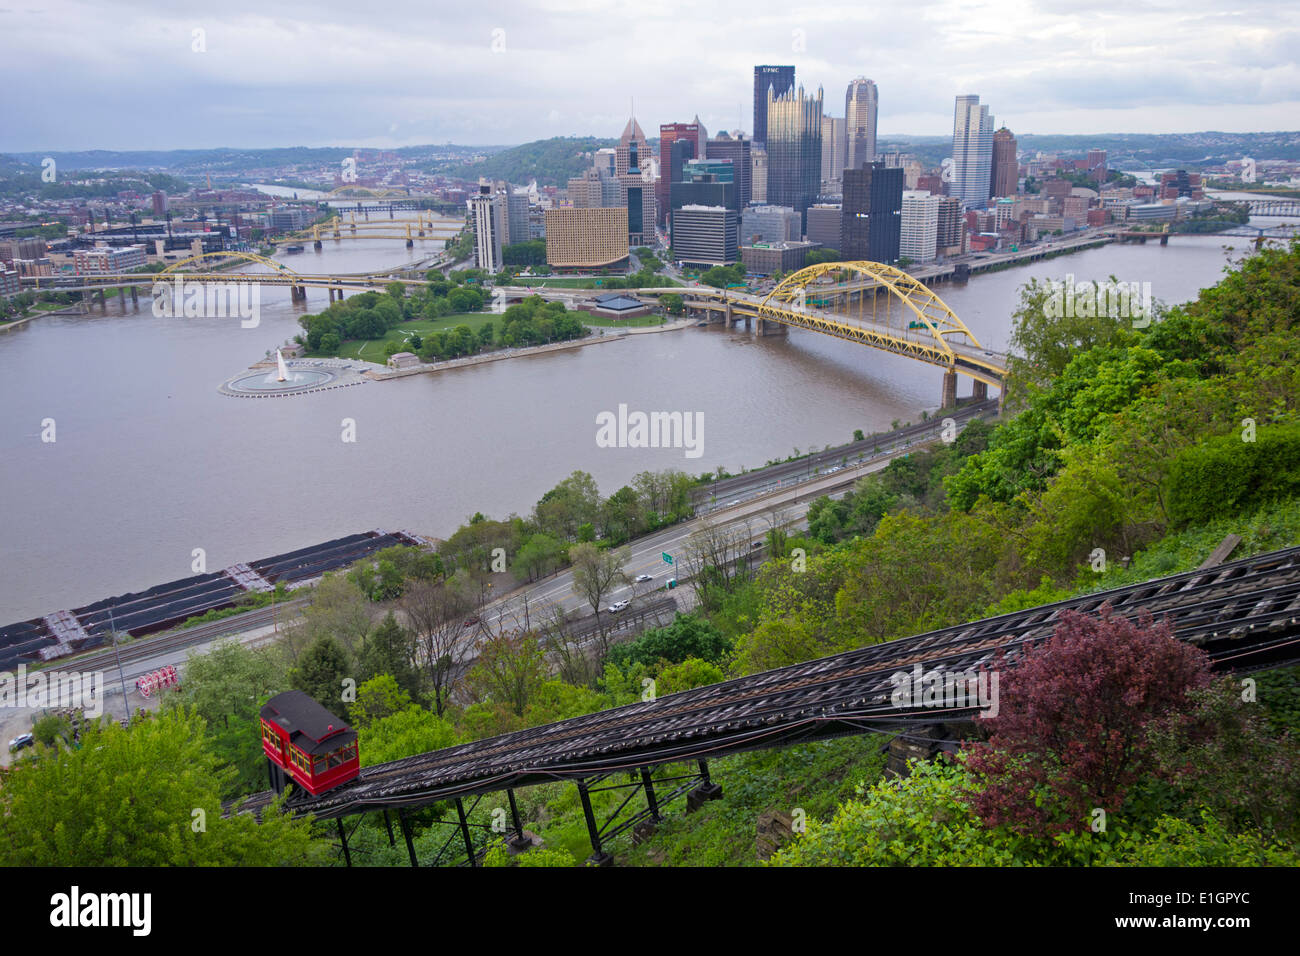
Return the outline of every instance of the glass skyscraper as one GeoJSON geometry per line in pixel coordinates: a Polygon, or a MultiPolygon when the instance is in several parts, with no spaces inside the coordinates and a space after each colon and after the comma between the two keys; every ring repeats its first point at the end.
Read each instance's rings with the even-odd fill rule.
{"type": "Polygon", "coordinates": [[[844,168],[860,168],[865,163],[875,161],[878,107],[878,92],[875,82],[859,76],[849,84],[846,93],[845,122],[845,157],[844,168]]]}
{"type": "Polygon", "coordinates": [[[753,143],[760,146],[766,142],[767,130],[767,105],[769,87],[779,97],[793,89],[795,80],[795,67],[763,65],[754,67],[754,92],[753,143]]]}
{"type": "Polygon", "coordinates": [[[823,92],[819,87],[816,96],[806,96],[801,86],[778,97],[769,89],[767,103],[767,179],[766,202],[772,205],[789,206],[798,211],[802,221],[807,208],[816,202],[820,189],[821,171],[823,92]]]}
{"type": "Polygon", "coordinates": [[[961,199],[965,208],[985,209],[990,195],[992,164],[994,121],[987,105],[981,106],[977,95],[956,96],[952,156],[952,176],[948,194],[961,199]]]}

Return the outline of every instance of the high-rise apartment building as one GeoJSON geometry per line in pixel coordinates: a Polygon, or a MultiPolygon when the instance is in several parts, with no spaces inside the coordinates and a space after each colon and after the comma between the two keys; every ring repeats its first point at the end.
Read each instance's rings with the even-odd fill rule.
{"type": "Polygon", "coordinates": [[[990,187],[990,197],[1013,197],[1018,194],[1019,170],[1016,139],[1008,128],[1002,127],[994,133],[991,158],[990,187]]]}
{"type": "Polygon", "coordinates": [[[846,93],[845,121],[846,127],[845,168],[860,168],[864,163],[876,161],[876,141],[878,106],[878,91],[874,82],[864,77],[858,77],[849,83],[846,93]]]}
{"type": "Polygon", "coordinates": [[[733,136],[722,130],[717,136],[707,142],[707,157],[711,160],[715,159],[730,160],[733,168],[733,177],[737,192],[737,207],[743,210],[752,201],[753,162],[751,151],[752,141],[742,135],[733,136]]]}
{"type": "Polygon", "coordinates": [[[766,201],[773,205],[791,206],[802,216],[808,207],[814,203],[820,191],[821,153],[821,123],[823,115],[823,91],[819,88],[815,96],[806,96],[803,86],[778,97],[769,89],[767,107],[767,153],[768,159],[766,201]]]}
{"type": "Polygon", "coordinates": [[[476,266],[492,273],[500,272],[503,264],[502,254],[504,218],[501,196],[492,192],[492,185],[481,180],[478,194],[469,198],[467,202],[474,230],[476,261],[476,266]]]}
{"type": "Polygon", "coordinates": [[[829,185],[841,181],[843,169],[846,168],[845,150],[846,146],[846,119],[824,116],[822,122],[821,178],[823,192],[829,185]]]}
{"type": "Polygon", "coordinates": [[[916,263],[931,262],[936,256],[939,198],[925,191],[903,191],[902,198],[899,257],[905,257],[916,263]]]}
{"type": "Polygon", "coordinates": [[[842,213],[842,255],[845,260],[866,260],[892,264],[899,259],[902,199],[904,175],[901,168],[886,168],[882,162],[872,162],[858,169],[845,168],[842,213]]]}
{"type": "Polygon", "coordinates": [[[793,89],[795,80],[795,66],[754,66],[754,86],[753,141],[756,146],[765,145],[768,125],[767,114],[769,91],[776,97],[782,96],[793,89]]]}
{"type": "Polygon", "coordinates": [[[990,194],[993,139],[993,118],[987,105],[981,106],[977,95],[964,95],[956,97],[952,154],[952,177],[949,187],[949,195],[961,199],[966,209],[986,207],[990,194]]]}

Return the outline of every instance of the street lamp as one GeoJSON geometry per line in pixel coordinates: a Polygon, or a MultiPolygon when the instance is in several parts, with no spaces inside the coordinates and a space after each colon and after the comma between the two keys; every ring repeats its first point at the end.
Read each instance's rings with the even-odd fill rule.
{"type": "Polygon", "coordinates": [[[111,606],[109,610],[110,626],[109,634],[112,641],[119,676],[127,722],[127,728],[130,729],[131,717],[123,670],[118,649],[118,638],[113,619],[111,606]]]}

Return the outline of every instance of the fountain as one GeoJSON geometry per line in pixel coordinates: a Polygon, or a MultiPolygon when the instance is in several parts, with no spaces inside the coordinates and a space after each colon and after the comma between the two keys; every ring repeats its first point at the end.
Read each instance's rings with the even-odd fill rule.
{"type": "Polygon", "coordinates": [[[276,355],[278,370],[277,382],[284,382],[288,380],[288,372],[286,363],[279,348],[276,348],[276,355]]]}

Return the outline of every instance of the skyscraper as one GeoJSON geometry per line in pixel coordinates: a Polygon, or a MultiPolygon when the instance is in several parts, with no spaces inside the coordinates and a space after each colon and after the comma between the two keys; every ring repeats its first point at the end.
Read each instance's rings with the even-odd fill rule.
{"type": "Polygon", "coordinates": [[[768,93],[769,87],[778,98],[793,89],[795,80],[795,66],[754,66],[754,99],[753,142],[757,145],[765,145],[768,125],[767,114],[768,93]]]}
{"type": "Polygon", "coordinates": [[[806,96],[802,86],[779,97],[769,88],[767,104],[767,151],[768,159],[766,201],[773,205],[789,206],[797,210],[802,218],[807,208],[815,202],[820,190],[823,102],[823,91],[819,88],[815,96],[806,96]]]}
{"type": "Polygon", "coordinates": [[[754,145],[751,151],[752,171],[752,202],[767,202],[768,167],[768,155],[765,148],[760,145],[754,145]]]}
{"type": "Polygon", "coordinates": [[[734,181],[736,185],[738,208],[742,210],[752,201],[752,162],[751,149],[752,141],[742,136],[733,136],[721,130],[716,137],[708,141],[707,152],[708,159],[728,159],[732,161],[734,181]]]}
{"type": "Polygon", "coordinates": [[[491,184],[481,180],[478,194],[467,200],[474,227],[476,262],[477,267],[493,273],[499,272],[503,265],[502,252],[502,229],[504,220],[500,197],[493,195],[491,184]]]}
{"type": "Polygon", "coordinates": [[[628,122],[620,138],[619,144],[615,150],[616,161],[615,174],[621,177],[629,171],[631,152],[635,146],[639,160],[649,157],[648,146],[645,135],[633,116],[628,122]]]}
{"type": "Polygon", "coordinates": [[[993,120],[987,105],[981,106],[977,95],[956,96],[952,155],[953,165],[949,194],[962,200],[965,208],[985,208],[990,195],[993,139],[993,120]]]}
{"type": "Polygon", "coordinates": [[[1018,174],[1017,143],[1011,131],[1003,126],[994,135],[993,140],[990,197],[1014,197],[1018,190],[1018,174]]]}
{"type": "Polygon", "coordinates": [[[668,123],[660,125],[659,148],[659,177],[655,187],[658,221],[664,224],[669,203],[670,183],[680,181],[681,160],[702,157],[703,153],[699,148],[700,127],[695,123],[668,123]],[[685,142],[689,147],[689,154],[684,156],[680,150],[674,157],[673,145],[680,141],[685,142]]]}
{"type": "Polygon", "coordinates": [[[824,191],[828,184],[841,181],[843,169],[846,168],[845,151],[846,119],[824,116],[822,122],[821,178],[824,191]]]}
{"type": "Polygon", "coordinates": [[[878,103],[878,91],[874,82],[864,77],[858,77],[849,83],[846,93],[845,122],[846,126],[845,168],[859,169],[864,163],[876,161],[876,142],[878,103]]]}
{"type": "Polygon", "coordinates": [[[900,256],[919,263],[932,261],[936,255],[936,247],[940,198],[932,195],[927,191],[905,191],[902,195],[902,204],[900,238],[900,256]]]}
{"type": "Polygon", "coordinates": [[[1108,175],[1107,160],[1107,151],[1103,149],[1090,149],[1087,154],[1087,164],[1090,177],[1096,182],[1105,184],[1108,175]]]}
{"type": "Polygon", "coordinates": [[[655,241],[655,190],[652,182],[644,176],[641,164],[644,159],[648,159],[649,151],[644,134],[634,118],[630,118],[616,148],[616,176],[621,185],[621,203],[627,207],[629,242],[636,247],[655,241]]]}
{"type": "Polygon", "coordinates": [[[845,260],[866,260],[891,264],[898,260],[900,247],[902,199],[904,174],[901,168],[886,168],[883,163],[874,162],[857,169],[845,169],[842,210],[842,255],[845,260]]]}

